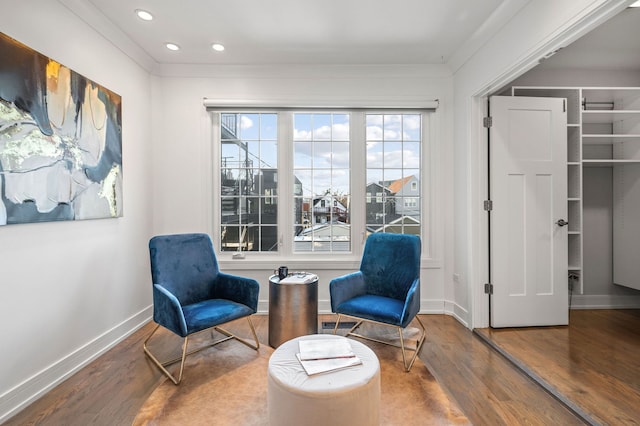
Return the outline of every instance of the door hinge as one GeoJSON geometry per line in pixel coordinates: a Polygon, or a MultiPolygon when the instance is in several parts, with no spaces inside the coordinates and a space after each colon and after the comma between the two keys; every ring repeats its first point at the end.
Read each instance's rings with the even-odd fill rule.
{"type": "Polygon", "coordinates": [[[563,113],[564,113],[568,112],[566,110],[566,99],[563,99],[563,113]]]}
{"type": "Polygon", "coordinates": [[[485,128],[489,128],[492,127],[492,117],[490,116],[483,118],[483,125],[485,128]]]}
{"type": "Polygon", "coordinates": [[[487,294],[492,295],[493,293],[493,285],[489,283],[485,283],[484,288],[484,293],[487,294]]]}
{"type": "Polygon", "coordinates": [[[492,200],[484,200],[483,205],[485,211],[492,211],[493,207],[493,203],[492,200]]]}

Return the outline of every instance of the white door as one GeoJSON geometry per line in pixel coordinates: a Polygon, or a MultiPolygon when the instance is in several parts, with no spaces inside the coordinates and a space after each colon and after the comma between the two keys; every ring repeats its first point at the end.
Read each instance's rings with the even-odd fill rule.
{"type": "Polygon", "coordinates": [[[493,288],[491,299],[491,327],[503,327],[554,325],[568,325],[568,227],[565,223],[567,219],[567,119],[564,99],[524,97],[495,97],[489,98],[492,121],[490,129],[490,179],[492,204],[491,219],[491,281],[493,288]]]}

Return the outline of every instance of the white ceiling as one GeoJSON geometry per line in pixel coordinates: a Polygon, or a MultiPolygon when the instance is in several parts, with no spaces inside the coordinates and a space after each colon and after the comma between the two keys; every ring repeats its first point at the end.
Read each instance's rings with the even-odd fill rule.
{"type": "MultiPolygon", "coordinates": [[[[165,64],[260,65],[273,64],[321,65],[397,64],[448,64],[454,70],[530,0],[206,0],[59,0],[131,57],[149,69],[165,64]],[[141,20],[133,13],[137,9],[146,9],[156,18],[149,23],[141,20]],[[219,53],[210,49],[213,42],[225,44],[226,51],[219,53]],[[168,41],[182,46],[179,52],[171,52],[164,45],[168,41]]],[[[628,9],[542,63],[543,68],[640,69],[640,8],[628,9]]]]}
{"type": "Polygon", "coordinates": [[[436,64],[448,62],[454,53],[479,30],[495,20],[488,19],[504,3],[516,4],[518,8],[527,2],[520,0],[279,0],[59,0],[70,9],[117,44],[132,43],[157,64],[363,64],[436,64]],[[133,12],[139,8],[151,12],[155,18],[151,23],[140,20],[133,12]],[[213,42],[223,43],[227,50],[217,54],[210,48],[213,42]],[[168,41],[182,46],[179,52],[169,51],[163,46],[168,41]],[[112,37],[117,31],[122,37],[112,37]]]}

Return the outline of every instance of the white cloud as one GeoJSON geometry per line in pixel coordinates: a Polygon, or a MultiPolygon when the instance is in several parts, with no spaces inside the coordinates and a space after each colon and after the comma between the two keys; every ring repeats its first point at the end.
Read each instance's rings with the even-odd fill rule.
{"type": "Polygon", "coordinates": [[[294,129],[294,140],[312,140],[312,135],[317,140],[336,140],[349,141],[349,124],[345,124],[337,123],[332,126],[326,125],[315,128],[312,132],[308,130],[294,129]]]}
{"type": "Polygon", "coordinates": [[[311,140],[311,132],[306,130],[304,130],[294,129],[294,140],[299,141],[304,141],[311,140]]]}
{"type": "Polygon", "coordinates": [[[366,136],[367,140],[382,140],[382,134],[383,136],[382,127],[378,126],[367,126],[366,131],[366,136]]]}
{"type": "Polygon", "coordinates": [[[242,129],[248,129],[252,127],[253,127],[254,124],[252,119],[244,115],[242,115],[241,118],[240,125],[242,129]]]}

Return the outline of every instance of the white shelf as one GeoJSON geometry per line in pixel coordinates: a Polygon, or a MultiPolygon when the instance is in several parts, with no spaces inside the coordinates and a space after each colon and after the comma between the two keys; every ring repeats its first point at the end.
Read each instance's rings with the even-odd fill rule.
{"type": "Polygon", "coordinates": [[[627,142],[640,142],[640,134],[582,134],[583,144],[609,144],[627,142]]]}
{"type": "Polygon", "coordinates": [[[582,120],[583,124],[608,124],[624,120],[640,120],[640,110],[584,110],[582,113],[582,120]]]}
{"type": "Polygon", "coordinates": [[[583,159],[582,162],[584,166],[607,166],[625,164],[640,164],[640,159],[583,159]]]}

